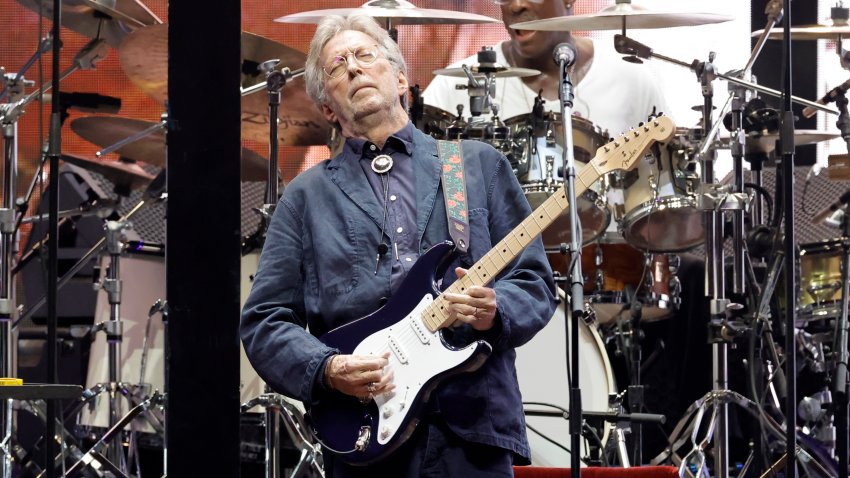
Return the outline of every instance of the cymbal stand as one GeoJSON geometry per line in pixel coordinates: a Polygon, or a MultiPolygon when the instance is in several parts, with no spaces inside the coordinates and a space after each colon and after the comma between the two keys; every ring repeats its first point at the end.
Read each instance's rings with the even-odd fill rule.
{"type": "MultiPolygon", "coordinates": [[[[276,422],[265,422],[267,443],[274,442],[275,450],[279,450],[279,436],[281,419],[292,442],[300,451],[300,458],[289,477],[294,478],[301,477],[311,469],[317,476],[324,477],[322,453],[320,447],[315,444],[299,410],[280,395],[267,390],[267,392],[243,404],[241,408],[245,412],[259,405],[264,407],[267,411],[271,409],[275,411],[274,415],[266,414],[267,418],[272,417],[276,422]]],[[[269,477],[269,466],[275,466],[279,471],[279,453],[275,453],[275,460],[268,459],[266,472],[269,477]]]]}
{"type": "MultiPolygon", "coordinates": [[[[841,313],[835,322],[834,343],[833,347],[836,366],[832,383],[832,391],[834,407],[833,414],[835,423],[837,455],[839,464],[838,478],[848,478],[848,433],[848,382],[848,361],[850,357],[848,353],[848,309],[848,301],[850,301],[850,218],[845,214],[842,220],[843,243],[842,280],[841,313]]],[[[842,95],[843,104],[842,109],[842,116],[846,116],[847,110],[847,99],[842,95]]]]}
{"type": "MultiPolygon", "coordinates": [[[[101,288],[107,293],[110,310],[110,319],[104,325],[108,347],[108,364],[109,426],[113,427],[118,421],[121,414],[121,395],[118,391],[121,385],[122,352],[121,347],[123,339],[123,322],[120,315],[122,284],[120,277],[120,256],[124,250],[125,230],[133,226],[127,221],[108,221],[105,226],[107,250],[110,257],[110,262],[107,272],[107,277],[95,286],[101,288]]],[[[127,472],[127,465],[123,450],[122,440],[119,433],[109,441],[107,457],[123,471],[127,472]]]]}
{"type": "MultiPolygon", "coordinates": [[[[265,233],[273,215],[280,194],[279,189],[280,179],[278,169],[278,128],[277,119],[281,102],[282,90],[290,80],[300,77],[305,73],[304,67],[294,71],[286,67],[276,71],[279,60],[273,59],[260,64],[259,69],[267,74],[266,81],[253,87],[242,91],[242,95],[249,94],[262,85],[267,89],[269,101],[269,162],[268,177],[264,205],[257,211],[261,217],[260,233],[261,243],[265,238],[265,233]]],[[[266,429],[265,438],[266,455],[265,474],[266,478],[279,478],[280,470],[280,445],[279,428],[281,407],[266,405],[264,415],[266,429]]],[[[266,395],[278,397],[274,400],[284,401],[266,386],[266,395]]]]}

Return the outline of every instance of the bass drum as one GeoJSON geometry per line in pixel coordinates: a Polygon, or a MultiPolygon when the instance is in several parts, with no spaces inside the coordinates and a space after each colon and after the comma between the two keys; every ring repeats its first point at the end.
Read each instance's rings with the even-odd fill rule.
{"type": "MultiPolygon", "coordinates": [[[[516,365],[523,402],[539,402],[553,404],[569,410],[569,386],[566,363],[567,354],[565,328],[565,293],[559,290],[561,302],[550,323],[529,342],[516,350],[517,354],[516,365]]],[[[579,321],[580,383],[584,410],[603,412],[608,412],[609,396],[617,392],[610,363],[601,339],[596,329],[579,321]]],[[[570,454],[529,429],[528,434],[532,456],[532,466],[565,467],[571,464],[570,454]]],[[[548,417],[526,416],[527,424],[566,448],[570,447],[569,422],[561,417],[548,417]]],[[[604,430],[599,432],[603,445],[608,441],[609,431],[607,425],[604,430]]],[[[555,409],[533,405],[525,405],[526,410],[555,409]]],[[[582,456],[586,456],[588,450],[585,442],[582,446],[582,456]]]]}
{"type": "MultiPolygon", "coordinates": [[[[519,115],[506,120],[505,124],[509,128],[514,152],[512,163],[530,205],[534,210],[559,189],[561,181],[558,171],[562,163],[563,123],[560,114],[548,112],[541,119],[531,114],[519,115]]],[[[592,242],[607,229],[611,218],[600,183],[598,180],[577,198],[579,216],[584,244],[592,242]]],[[[607,134],[587,120],[573,116],[572,121],[574,156],[579,170],[593,158],[597,149],[607,142],[607,134]]],[[[570,243],[569,217],[566,212],[541,234],[546,248],[557,248],[562,243],[570,243]]]]}

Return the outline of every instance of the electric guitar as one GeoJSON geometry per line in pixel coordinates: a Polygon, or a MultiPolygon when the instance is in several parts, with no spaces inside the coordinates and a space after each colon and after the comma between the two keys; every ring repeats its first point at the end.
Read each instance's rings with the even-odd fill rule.
{"type": "MultiPolygon", "coordinates": [[[[483,364],[492,350],[486,341],[478,341],[462,348],[454,348],[443,340],[441,329],[451,325],[447,310],[447,305],[436,285],[435,273],[453,251],[453,243],[447,241],[434,246],[418,259],[395,295],[381,308],[371,314],[335,329],[319,338],[323,343],[341,350],[342,354],[377,355],[390,351],[389,364],[394,373],[395,390],[391,394],[379,396],[364,404],[358,398],[341,394],[331,394],[309,409],[308,418],[319,439],[337,458],[354,465],[372,464],[390,454],[409,438],[419,420],[418,416],[435,387],[446,377],[475,370],[483,364]]],[[[468,274],[448,287],[445,292],[462,293],[470,287],[491,283],[495,277],[568,207],[565,190],[561,187],[469,269],[468,274]]],[[[615,170],[627,170],[636,165],[653,143],[669,141],[677,128],[667,116],[660,116],[651,119],[598,149],[595,156],[576,176],[577,197],[601,176],[615,170]]]]}

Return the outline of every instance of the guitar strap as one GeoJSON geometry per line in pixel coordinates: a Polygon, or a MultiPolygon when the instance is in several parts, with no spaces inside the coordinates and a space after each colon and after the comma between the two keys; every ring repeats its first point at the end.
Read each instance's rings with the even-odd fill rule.
{"type": "Polygon", "coordinates": [[[459,141],[453,141],[437,140],[438,151],[442,164],[442,182],[450,235],[458,250],[462,253],[466,253],[469,246],[470,234],[468,224],[468,212],[465,180],[462,156],[462,149],[459,141]]]}

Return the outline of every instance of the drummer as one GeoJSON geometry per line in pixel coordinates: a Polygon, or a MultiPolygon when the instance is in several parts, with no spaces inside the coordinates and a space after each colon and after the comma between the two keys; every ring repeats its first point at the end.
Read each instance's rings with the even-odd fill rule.
{"type": "MultiPolygon", "coordinates": [[[[502,18],[510,38],[493,46],[498,63],[506,66],[540,70],[541,74],[537,76],[500,78],[496,80],[496,103],[499,107],[499,116],[502,120],[531,113],[537,96],[542,92],[545,111],[559,112],[559,67],[553,60],[553,51],[559,43],[570,42],[577,49],[577,59],[570,76],[575,89],[574,115],[583,117],[614,136],[635,127],[654,111],[666,111],[666,103],[655,78],[647,65],[626,62],[613,48],[613,41],[595,41],[589,38],[575,36],[568,32],[514,30],[509,26],[520,22],[563,16],[572,14],[574,0],[493,0],[501,6],[502,18]]],[[[456,90],[455,85],[467,81],[447,76],[436,76],[423,93],[424,103],[452,112],[456,111],[457,105],[463,104],[468,115],[469,98],[466,90],[456,90]]],[[[449,67],[477,64],[477,55],[472,56],[449,67]]]]}

